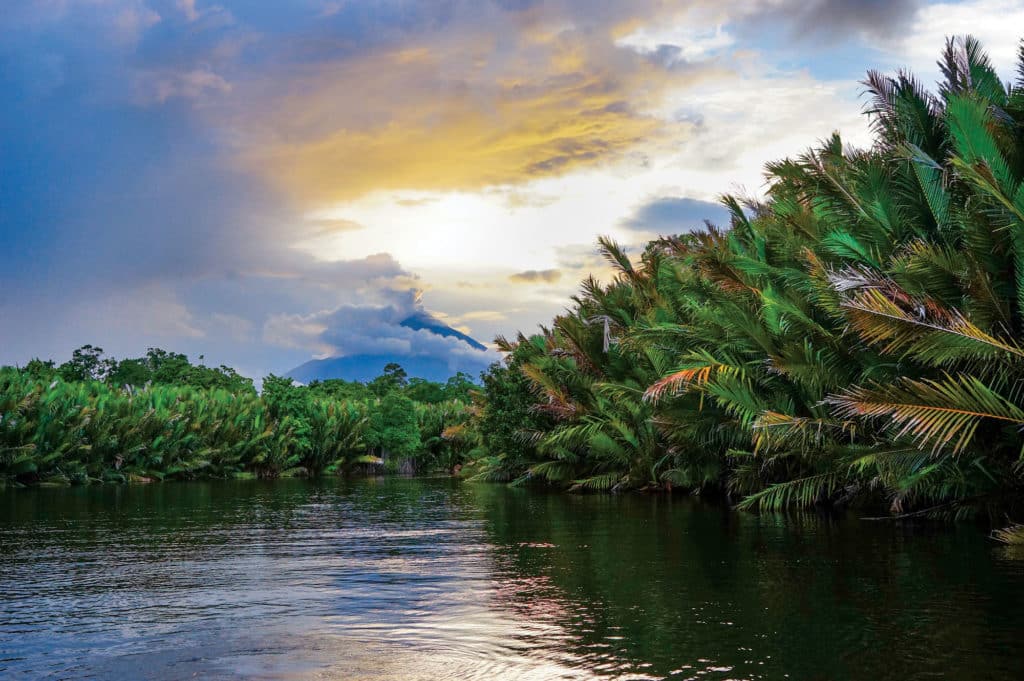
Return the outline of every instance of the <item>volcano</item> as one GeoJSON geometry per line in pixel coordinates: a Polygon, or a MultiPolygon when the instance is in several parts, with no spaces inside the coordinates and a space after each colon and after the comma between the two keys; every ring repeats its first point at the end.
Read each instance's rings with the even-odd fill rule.
{"type": "Polygon", "coordinates": [[[401,365],[410,378],[415,377],[442,383],[459,371],[475,377],[489,366],[494,359],[483,344],[469,336],[447,325],[426,311],[418,311],[403,320],[398,325],[417,332],[455,340],[448,353],[437,355],[359,354],[311,360],[289,371],[286,375],[299,382],[307,384],[316,380],[341,379],[352,381],[366,382],[380,375],[385,365],[395,363],[401,365]]]}

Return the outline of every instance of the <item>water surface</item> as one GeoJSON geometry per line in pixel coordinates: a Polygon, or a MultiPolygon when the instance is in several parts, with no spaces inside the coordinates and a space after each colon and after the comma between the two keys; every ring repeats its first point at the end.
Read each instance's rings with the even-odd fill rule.
{"type": "Polygon", "coordinates": [[[0,678],[186,679],[252,678],[257,679],[1015,679],[1024,677],[1024,563],[969,526],[939,527],[817,518],[743,515],[678,497],[563,495],[452,481],[393,479],[184,483],[0,491],[0,678]]]}

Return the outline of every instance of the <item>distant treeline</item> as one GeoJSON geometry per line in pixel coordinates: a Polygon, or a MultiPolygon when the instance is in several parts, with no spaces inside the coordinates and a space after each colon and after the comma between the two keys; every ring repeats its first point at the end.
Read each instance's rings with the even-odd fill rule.
{"type": "Polygon", "coordinates": [[[36,359],[22,368],[0,367],[0,481],[10,484],[66,484],[87,482],[331,474],[369,468],[418,472],[453,469],[461,461],[465,446],[445,433],[467,421],[473,381],[459,373],[444,384],[409,378],[399,364],[387,365],[380,376],[367,383],[328,380],[301,387],[286,377],[267,376],[258,395],[251,380],[224,366],[216,368],[191,363],[185,355],[153,348],[142,358],[116,360],[104,356],[103,349],[86,344],[62,365],[36,359]]]}
{"type": "Polygon", "coordinates": [[[837,135],[799,157],[773,162],[766,167],[767,199],[723,198],[731,223],[651,242],[633,254],[606,238],[599,248],[618,273],[609,284],[585,280],[570,309],[537,334],[503,342],[508,364],[487,376],[474,424],[487,451],[473,465],[479,478],[523,482],[540,480],[577,489],[677,488],[726,495],[744,508],[766,509],[857,504],[887,509],[894,515],[1022,517],[1024,499],[1024,47],[1014,83],[1003,83],[976,40],[950,40],[939,62],[944,77],[934,94],[905,72],[891,78],[872,71],[864,82],[875,143],[869,150],[846,149],[837,135]]]}

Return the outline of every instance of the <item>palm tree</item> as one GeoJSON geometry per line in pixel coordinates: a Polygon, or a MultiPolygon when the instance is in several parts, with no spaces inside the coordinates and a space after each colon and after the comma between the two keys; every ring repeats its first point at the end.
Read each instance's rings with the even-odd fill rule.
{"type": "Polygon", "coordinates": [[[552,416],[553,426],[530,434],[542,459],[527,466],[525,474],[584,487],[641,486],[667,482],[692,488],[723,487],[752,509],[886,498],[895,512],[967,513],[1012,508],[1021,495],[1022,348],[1018,338],[1024,328],[1024,53],[1016,84],[1003,84],[976,40],[950,39],[941,62],[944,79],[937,94],[928,93],[911,75],[869,73],[865,82],[876,143],[868,150],[847,149],[837,134],[802,156],[767,165],[768,197],[762,202],[723,197],[730,224],[650,243],[636,260],[607,238],[599,246],[618,274],[605,286],[588,278],[569,310],[540,335],[508,345],[535,391],[535,410],[552,416]]]}

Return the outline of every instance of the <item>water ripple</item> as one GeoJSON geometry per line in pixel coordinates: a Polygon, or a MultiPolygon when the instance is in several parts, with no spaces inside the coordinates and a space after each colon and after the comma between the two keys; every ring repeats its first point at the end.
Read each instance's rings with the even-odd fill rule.
{"type": "Polygon", "coordinates": [[[833,541],[833,527],[724,516],[719,511],[652,499],[566,498],[438,481],[212,483],[5,493],[0,521],[0,676],[18,678],[173,679],[192,677],[274,679],[614,679],[925,678],[960,667],[965,678],[984,661],[987,678],[1014,678],[1024,576],[1020,561],[1000,560],[970,533],[908,538],[889,528],[847,529],[842,542],[833,541]]]}

